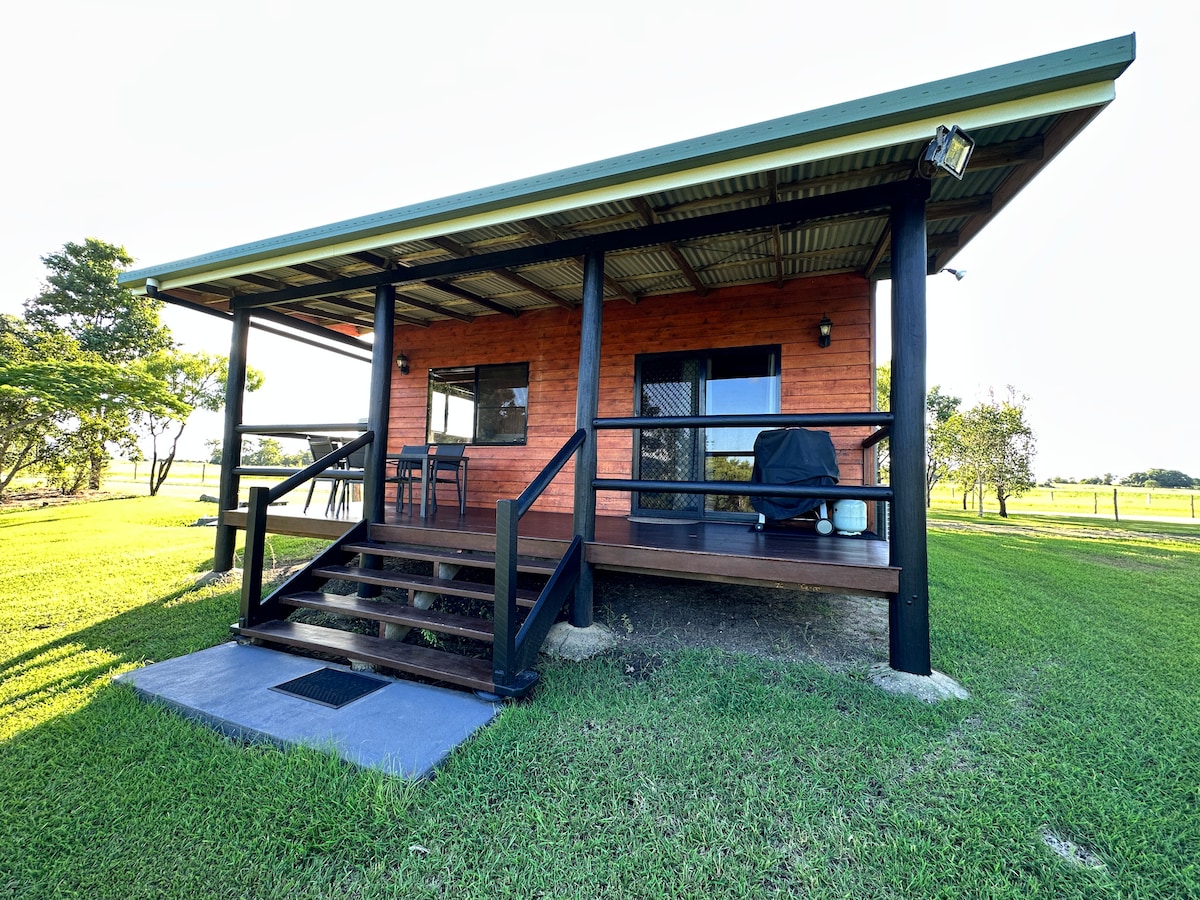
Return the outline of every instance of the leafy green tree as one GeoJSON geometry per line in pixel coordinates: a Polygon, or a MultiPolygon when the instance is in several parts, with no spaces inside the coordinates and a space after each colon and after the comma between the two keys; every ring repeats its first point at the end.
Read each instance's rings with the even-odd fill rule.
{"type": "Polygon", "coordinates": [[[926,398],[926,424],[927,430],[926,453],[926,493],[927,507],[931,505],[932,488],[951,471],[956,453],[954,429],[948,423],[961,405],[961,398],[941,393],[939,385],[935,385],[928,390],[926,398]]]}
{"type": "MultiPolygon", "coordinates": [[[[175,410],[175,401],[159,382],[141,370],[108,362],[79,348],[78,342],[65,333],[40,331],[17,317],[4,316],[0,318],[0,493],[23,471],[43,471],[61,488],[70,492],[82,485],[80,451],[93,440],[93,411],[99,408],[121,411],[126,416],[135,410],[165,413],[175,410]]],[[[90,472],[90,454],[84,453],[82,473],[90,472]]]]}
{"type": "MultiPolygon", "coordinates": [[[[151,461],[149,477],[150,494],[155,496],[167,478],[176,456],[178,444],[191,413],[197,409],[216,411],[223,406],[228,370],[228,358],[204,353],[187,353],[176,350],[160,350],[141,360],[138,366],[150,377],[163,384],[176,403],[170,409],[150,410],[140,413],[136,418],[137,426],[151,438],[151,461]]],[[[261,372],[247,368],[246,391],[258,390],[263,381],[261,372]]]]}
{"type": "Polygon", "coordinates": [[[1007,499],[1018,496],[1036,485],[1032,470],[1036,441],[1032,428],[1025,420],[1025,405],[1028,398],[1018,394],[1010,385],[1007,399],[997,401],[993,395],[964,413],[955,413],[948,421],[948,430],[954,435],[957,479],[962,484],[976,483],[992,489],[999,503],[1001,517],[1007,517],[1007,499]],[[963,480],[970,475],[970,481],[963,480]]]}
{"type": "MultiPolygon", "coordinates": [[[[89,237],[81,244],[69,242],[59,251],[41,258],[48,272],[41,294],[25,302],[25,319],[37,331],[71,336],[82,353],[109,364],[120,365],[172,347],[169,330],[159,322],[160,301],[137,295],[117,284],[117,275],[134,261],[124,248],[89,237]]],[[[80,415],[74,437],[88,445],[88,486],[98,489],[109,443],[130,448],[134,446],[133,424],[126,406],[103,402],[80,415]]]]}
{"type": "Polygon", "coordinates": [[[1193,484],[1193,479],[1181,471],[1156,468],[1151,468],[1144,472],[1135,472],[1120,481],[1122,485],[1145,487],[1157,486],[1171,488],[1190,488],[1193,484]],[[1155,481],[1155,485],[1148,484],[1155,481]]]}

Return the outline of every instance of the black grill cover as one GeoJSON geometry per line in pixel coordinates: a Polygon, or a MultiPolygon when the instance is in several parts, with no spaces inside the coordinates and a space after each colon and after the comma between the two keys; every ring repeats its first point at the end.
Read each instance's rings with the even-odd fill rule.
{"type": "MultiPolygon", "coordinates": [[[[838,483],[839,473],[834,446],[829,433],[798,428],[788,428],[760,432],[754,444],[755,459],[751,483],[798,485],[832,485],[838,483]]],[[[769,519],[780,520],[801,515],[818,507],[822,501],[817,498],[751,496],[752,507],[769,519]]]]}

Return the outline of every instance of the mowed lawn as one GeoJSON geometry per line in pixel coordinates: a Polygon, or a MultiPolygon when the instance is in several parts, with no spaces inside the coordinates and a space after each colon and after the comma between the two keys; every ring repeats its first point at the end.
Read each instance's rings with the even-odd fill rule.
{"type": "MultiPolygon", "coordinates": [[[[428,898],[891,897],[1200,897],[1200,528],[1178,525],[1114,531],[1087,521],[989,518],[981,531],[969,516],[939,515],[930,531],[934,665],[971,690],[971,700],[934,706],[882,694],[859,672],[832,674],[817,666],[691,650],[638,665],[624,650],[581,664],[545,662],[540,688],[457,751],[433,780],[412,785],[338,763],[322,753],[240,745],[139,701],[109,679],[119,671],[221,642],[237,613],[235,588],[190,588],[211,560],[212,530],[184,526],[206,511],[200,504],[167,498],[138,498],[0,514],[0,897],[381,897],[428,898]]],[[[272,549],[282,559],[302,552],[303,543],[276,538],[272,549]]]]}

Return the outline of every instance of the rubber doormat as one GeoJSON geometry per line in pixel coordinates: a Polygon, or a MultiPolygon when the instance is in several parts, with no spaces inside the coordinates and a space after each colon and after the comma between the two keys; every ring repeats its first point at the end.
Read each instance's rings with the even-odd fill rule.
{"type": "Polygon", "coordinates": [[[354,672],[326,667],[270,688],[274,691],[290,694],[332,708],[337,709],[386,686],[390,681],[354,672]]]}

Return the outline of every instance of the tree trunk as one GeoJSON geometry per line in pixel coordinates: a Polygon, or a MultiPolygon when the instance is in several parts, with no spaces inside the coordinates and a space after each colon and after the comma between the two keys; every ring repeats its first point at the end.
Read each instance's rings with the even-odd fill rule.
{"type": "Polygon", "coordinates": [[[1007,518],[1006,496],[998,492],[997,497],[999,504],[999,513],[1002,518],[1007,518]]]}
{"type": "Polygon", "coordinates": [[[89,464],[88,487],[91,490],[100,490],[102,475],[105,458],[104,450],[102,445],[94,445],[89,451],[89,464]]]}

